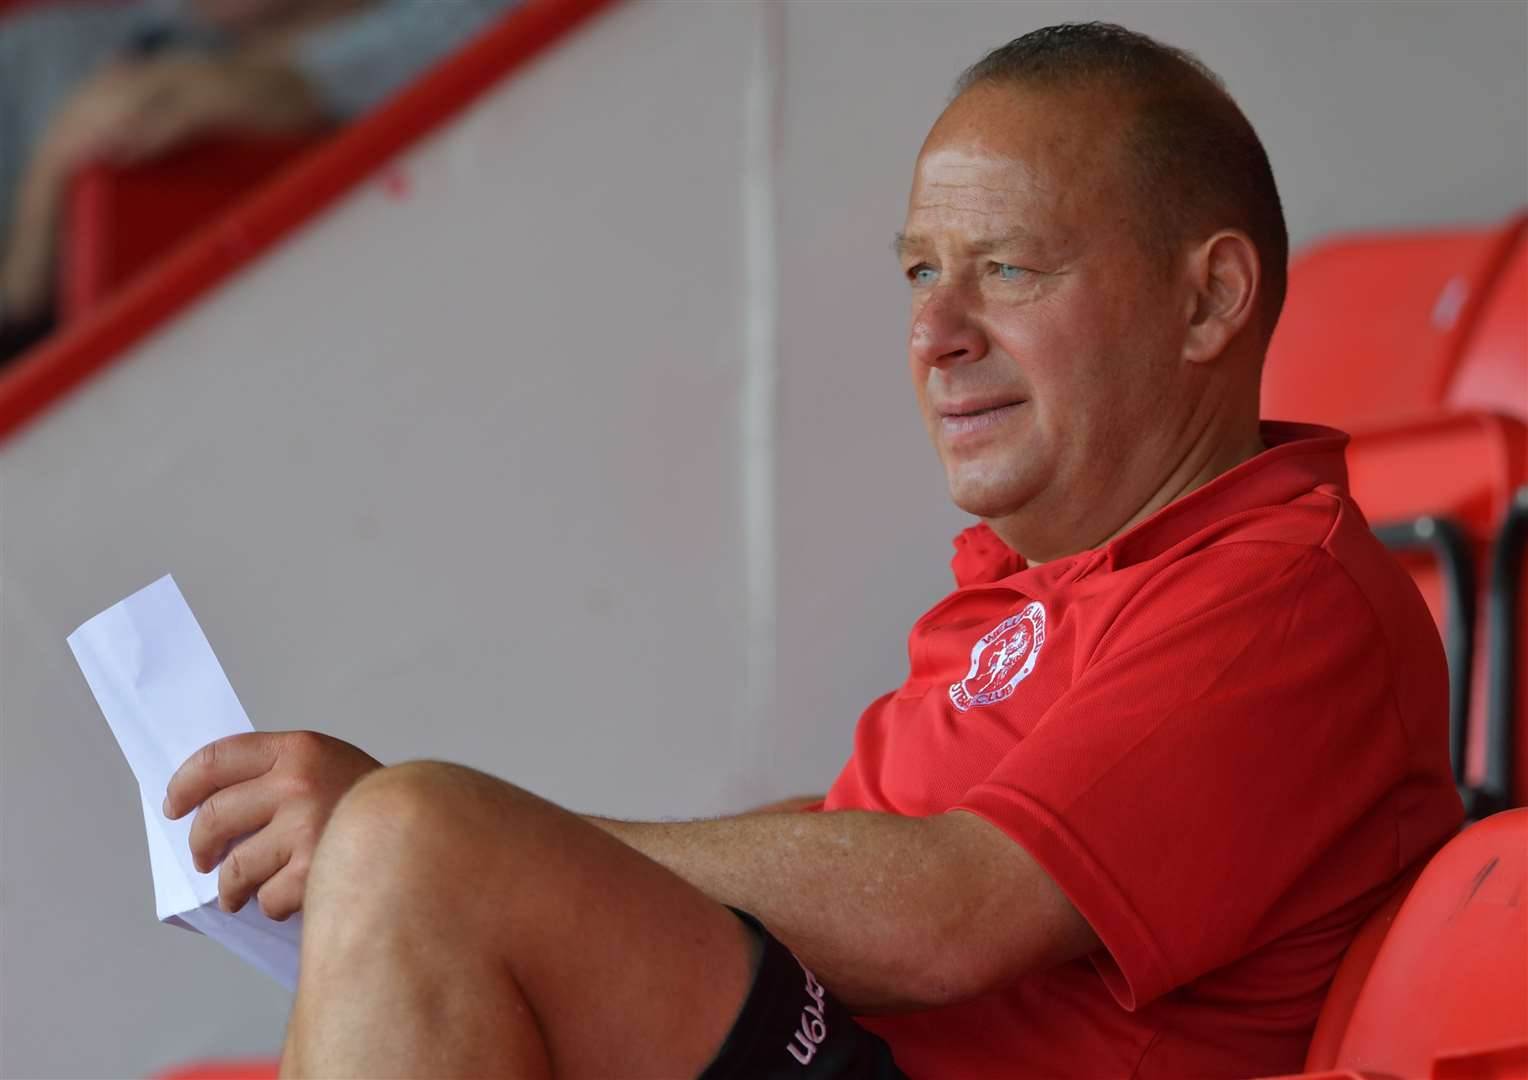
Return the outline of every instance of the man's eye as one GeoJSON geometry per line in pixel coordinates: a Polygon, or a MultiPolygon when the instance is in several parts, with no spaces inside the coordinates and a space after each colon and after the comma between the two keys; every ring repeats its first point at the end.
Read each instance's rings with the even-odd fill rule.
{"type": "Polygon", "coordinates": [[[1031,272],[1025,268],[1009,264],[996,263],[1000,279],[1007,281],[1014,281],[1021,280],[1031,272]]]}
{"type": "Polygon", "coordinates": [[[932,285],[937,278],[937,271],[925,264],[920,264],[908,270],[907,275],[910,282],[915,285],[924,286],[932,285]]]}

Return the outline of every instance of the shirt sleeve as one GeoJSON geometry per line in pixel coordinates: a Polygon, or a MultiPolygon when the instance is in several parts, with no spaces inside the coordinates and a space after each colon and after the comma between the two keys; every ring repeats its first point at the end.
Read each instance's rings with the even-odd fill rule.
{"type": "Polygon", "coordinates": [[[1395,703],[1390,657],[1373,610],[1339,563],[1320,548],[1242,541],[1201,551],[1159,572],[1127,605],[1072,685],[1035,727],[959,805],[1002,828],[1042,864],[1096,931],[1108,952],[1093,957],[1100,974],[1122,1007],[1134,1009],[1349,903],[1399,872],[1392,792],[1407,770],[1405,740],[1395,703]]]}
{"type": "Polygon", "coordinates": [[[512,6],[517,0],[387,0],[330,22],[304,34],[293,48],[292,64],[304,76],[326,114],[337,120],[352,120],[382,102],[512,6]]]}

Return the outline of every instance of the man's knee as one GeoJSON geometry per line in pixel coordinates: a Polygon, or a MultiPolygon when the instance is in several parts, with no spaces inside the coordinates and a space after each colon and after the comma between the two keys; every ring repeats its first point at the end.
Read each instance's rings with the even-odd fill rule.
{"type": "Polygon", "coordinates": [[[387,821],[394,821],[404,828],[412,827],[453,808],[451,803],[465,799],[481,799],[487,785],[503,783],[467,767],[441,761],[419,760],[373,770],[355,783],[337,805],[330,824],[342,827],[376,828],[387,821]]]}
{"type": "Polygon", "coordinates": [[[439,898],[456,890],[440,890],[443,881],[460,880],[484,864],[485,847],[500,847],[512,841],[514,830],[493,827],[494,819],[504,820],[525,793],[474,770],[444,762],[416,761],[376,770],[359,780],[336,805],[316,850],[309,887],[321,901],[327,891],[343,891],[348,903],[379,897],[397,903],[400,893],[427,888],[439,898]]]}

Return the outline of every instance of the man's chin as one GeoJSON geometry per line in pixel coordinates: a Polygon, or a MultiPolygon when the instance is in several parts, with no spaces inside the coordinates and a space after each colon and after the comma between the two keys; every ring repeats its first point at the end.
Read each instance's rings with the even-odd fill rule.
{"type": "Polygon", "coordinates": [[[949,492],[952,502],[962,511],[987,521],[1009,517],[1021,511],[1029,502],[1033,494],[1017,485],[995,485],[988,483],[972,483],[951,475],[949,479],[949,492]]]}

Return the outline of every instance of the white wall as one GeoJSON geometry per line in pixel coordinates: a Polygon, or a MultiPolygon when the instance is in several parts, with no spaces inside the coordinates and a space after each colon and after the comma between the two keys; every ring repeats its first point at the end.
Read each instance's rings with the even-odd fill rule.
{"type": "Polygon", "coordinates": [[[1194,50],[1225,76],[1268,143],[1297,243],[1338,227],[1491,219],[1528,200],[1528,17],[1522,4],[819,3],[634,3],[621,8],[407,158],[408,197],[372,185],[4,446],[0,461],[0,1076],[130,1076],[201,1054],[274,1052],[282,1034],[287,995],[204,940],[154,924],[142,832],[129,775],[63,643],[75,624],[166,570],[175,572],[257,727],[321,727],[390,761],[426,755],[468,762],[585,809],[634,815],[709,813],[828,782],[843,760],[858,709],[901,677],[905,626],[946,588],[947,539],[959,526],[904,386],[904,294],[886,243],[900,222],[911,160],[958,70],[994,44],[1060,18],[1110,17],[1194,50]]]}

